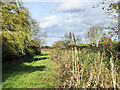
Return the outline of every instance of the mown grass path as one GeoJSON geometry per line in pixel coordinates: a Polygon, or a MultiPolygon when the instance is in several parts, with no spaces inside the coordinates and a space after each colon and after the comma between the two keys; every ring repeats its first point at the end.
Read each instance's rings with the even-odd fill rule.
{"type": "Polygon", "coordinates": [[[5,88],[56,88],[58,85],[60,81],[57,77],[59,73],[56,70],[56,69],[58,65],[54,61],[50,60],[49,59],[49,53],[42,52],[40,55],[37,55],[30,59],[27,59],[23,62],[19,64],[14,63],[4,68],[3,71],[2,76],[3,74],[3,82],[2,87],[5,88]]]}

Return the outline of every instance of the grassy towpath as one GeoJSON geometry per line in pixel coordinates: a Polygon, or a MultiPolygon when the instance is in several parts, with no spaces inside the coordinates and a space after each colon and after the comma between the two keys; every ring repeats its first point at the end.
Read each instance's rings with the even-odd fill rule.
{"type": "Polygon", "coordinates": [[[3,82],[2,87],[5,88],[56,88],[58,85],[60,81],[57,77],[59,73],[56,71],[58,64],[53,61],[49,59],[50,54],[45,52],[42,52],[40,55],[36,55],[32,58],[31,59],[27,59],[23,62],[18,64],[14,63],[13,64],[6,66],[8,67],[3,68],[3,74],[2,72],[3,78],[3,82]]]}

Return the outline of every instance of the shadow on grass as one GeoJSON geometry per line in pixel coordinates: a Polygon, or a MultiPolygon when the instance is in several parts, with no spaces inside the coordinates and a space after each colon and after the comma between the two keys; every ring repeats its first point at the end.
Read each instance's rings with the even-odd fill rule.
{"type": "Polygon", "coordinates": [[[39,58],[30,58],[23,61],[29,63],[30,63],[34,61],[36,61],[48,59],[48,57],[41,57],[39,58]]]}
{"type": "Polygon", "coordinates": [[[13,77],[17,75],[21,75],[25,73],[29,73],[37,71],[43,71],[45,68],[45,66],[33,66],[21,64],[17,65],[14,65],[3,69],[2,74],[2,80],[3,82],[9,78],[9,77],[13,77]]]}
{"type": "Polygon", "coordinates": [[[40,56],[46,56],[51,54],[46,53],[48,54],[44,53],[46,54],[40,54],[40,56]]]}
{"type": "Polygon", "coordinates": [[[35,57],[29,57],[22,59],[22,63],[21,60],[19,63],[19,60],[13,61],[15,62],[8,64],[10,63],[6,64],[6,65],[2,70],[2,81],[5,82],[9,77],[13,77],[17,75],[21,75],[25,73],[29,73],[37,71],[43,71],[45,68],[45,66],[38,66],[26,65],[23,63],[30,63],[34,61],[36,61],[48,59],[48,54],[42,54],[38,55],[35,55],[35,57]]]}
{"type": "Polygon", "coordinates": [[[44,53],[46,54],[41,53],[40,55],[35,55],[35,57],[31,57],[27,59],[23,60],[26,62],[30,63],[34,61],[44,60],[50,58],[47,56],[51,54],[48,54],[44,53]]]}

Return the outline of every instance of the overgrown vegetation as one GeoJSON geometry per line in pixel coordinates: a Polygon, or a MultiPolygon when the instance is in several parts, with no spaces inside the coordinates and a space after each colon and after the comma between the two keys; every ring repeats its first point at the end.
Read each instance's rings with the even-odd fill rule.
{"type": "Polygon", "coordinates": [[[3,62],[10,61],[26,55],[33,55],[37,54],[41,52],[40,48],[41,40],[39,37],[46,37],[46,33],[42,34],[42,32],[40,30],[39,25],[35,20],[31,18],[29,11],[24,6],[22,2],[18,0],[11,2],[10,1],[6,2],[1,1],[0,3],[2,6],[1,12],[0,13],[2,13],[2,47],[2,54],[3,62]]]}
{"type": "Polygon", "coordinates": [[[81,50],[77,50],[75,41],[75,37],[73,35],[74,41],[74,43],[70,45],[74,46],[70,48],[72,49],[66,50],[58,50],[56,49],[51,57],[51,59],[59,63],[61,67],[60,72],[61,70],[62,78],[63,81],[60,82],[64,82],[59,86],[61,87],[66,88],[120,88],[120,75],[119,77],[120,71],[120,63],[119,58],[117,53],[119,53],[117,50],[115,54],[112,48],[112,42],[110,41],[109,46],[110,47],[105,47],[104,43],[101,52],[100,49],[96,50],[95,47],[93,51],[93,47],[89,49],[85,49],[85,48],[81,50]],[[104,49],[106,48],[106,50],[104,49]]]}
{"type": "MultiPolygon", "coordinates": [[[[41,47],[45,41],[46,36],[47,38],[46,32],[43,32],[40,30],[39,23],[31,17],[29,11],[24,6],[22,2],[18,0],[12,2],[8,1],[9,2],[0,1],[0,5],[2,5],[1,14],[2,12],[2,59],[4,64],[3,67],[3,88],[62,88],[100,88],[120,88],[120,55],[118,43],[120,43],[112,40],[113,36],[116,36],[119,34],[120,25],[118,25],[119,23],[112,22],[111,26],[108,25],[107,29],[111,30],[107,33],[102,33],[105,27],[99,24],[91,26],[88,31],[86,35],[86,40],[87,44],[81,44],[81,38],[73,33],[65,33],[61,40],[57,41],[52,45],[52,48],[48,46],[43,46],[43,49],[46,48],[46,51],[50,52],[51,54],[45,53],[41,53],[41,47]]],[[[115,15],[112,19],[110,15],[116,14],[116,12],[119,12],[120,7],[120,3],[112,0],[107,0],[99,3],[99,4],[108,5],[108,7],[103,7],[102,9],[107,11],[107,15],[110,16],[110,20],[116,21],[117,16],[115,15]]],[[[118,15],[118,22],[120,16],[118,15]]],[[[113,38],[117,39],[116,37],[113,38]]]]}

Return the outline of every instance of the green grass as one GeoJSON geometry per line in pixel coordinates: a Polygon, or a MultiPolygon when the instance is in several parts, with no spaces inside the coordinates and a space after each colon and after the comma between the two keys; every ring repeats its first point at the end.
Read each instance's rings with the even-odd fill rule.
{"type": "Polygon", "coordinates": [[[80,44],[77,46],[88,46],[88,44],[80,44]]]}
{"type": "Polygon", "coordinates": [[[53,88],[57,87],[57,83],[58,84],[60,80],[59,81],[56,77],[58,73],[56,70],[56,69],[58,65],[54,62],[51,60],[49,60],[49,54],[44,52],[43,54],[43,52],[39,55],[37,55],[30,59],[26,60],[22,63],[18,64],[13,64],[8,66],[3,69],[3,82],[2,87],[5,88],[45,88],[43,87],[48,88],[53,88]]]}

